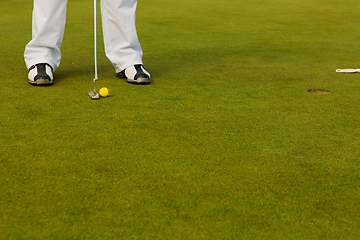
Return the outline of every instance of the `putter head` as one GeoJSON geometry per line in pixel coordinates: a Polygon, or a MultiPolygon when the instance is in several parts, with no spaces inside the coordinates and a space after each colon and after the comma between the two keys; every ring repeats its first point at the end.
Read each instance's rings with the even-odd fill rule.
{"type": "Polygon", "coordinates": [[[88,93],[89,97],[94,100],[101,98],[100,97],[98,93],[94,90],[89,92],[88,93]]]}
{"type": "Polygon", "coordinates": [[[97,74],[96,74],[94,79],[93,80],[93,89],[95,90],[88,92],[89,97],[94,100],[99,99],[100,97],[98,93],[97,93],[95,89],[96,89],[95,87],[95,83],[97,79],[97,74]]]}

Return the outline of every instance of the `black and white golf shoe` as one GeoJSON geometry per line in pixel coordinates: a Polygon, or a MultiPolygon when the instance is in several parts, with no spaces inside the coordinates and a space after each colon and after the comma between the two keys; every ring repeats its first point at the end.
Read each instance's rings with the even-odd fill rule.
{"type": "Polygon", "coordinates": [[[115,75],[120,78],[125,78],[127,79],[126,82],[134,84],[142,84],[142,85],[146,84],[150,84],[150,74],[144,69],[143,65],[139,64],[137,65],[133,65],[120,72],[115,75]]]}
{"type": "Polygon", "coordinates": [[[40,86],[48,86],[53,85],[53,70],[51,66],[49,64],[45,63],[40,63],[30,67],[29,70],[28,74],[29,82],[31,85],[40,86]]]}

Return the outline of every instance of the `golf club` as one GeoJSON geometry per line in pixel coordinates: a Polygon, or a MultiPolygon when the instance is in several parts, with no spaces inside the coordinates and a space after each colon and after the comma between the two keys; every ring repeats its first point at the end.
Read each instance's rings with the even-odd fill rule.
{"type": "Polygon", "coordinates": [[[336,69],[336,72],[349,73],[355,73],[360,72],[360,69],[336,69]]]}
{"type": "Polygon", "coordinates": [[[93,91],[88,92],[89,97],[94,100],[99,99],[99,93],[96,92],[95,83],[97,79],[98,81],[97,64],[97,0],[94,0],[94,49],[95,67],[95,77],[93,80],[93,91]]]}

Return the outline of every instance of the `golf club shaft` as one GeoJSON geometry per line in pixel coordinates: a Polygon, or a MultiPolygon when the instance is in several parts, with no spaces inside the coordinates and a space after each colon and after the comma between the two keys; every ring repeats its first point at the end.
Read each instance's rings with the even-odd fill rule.
{"type": "Polygon", "coordinates": [[[94,0],[94,50],[95,66],[95,70],[94,87],[94,91],[95,89],[95,80],[99,79],[98,78],[97,65],[97,0],[94,0]]]}
{"type": "Polygon", "coordinates": [[[355,73],[360,72],[360,69],[336,69],[336,72],[349,73],[355,73]]]}

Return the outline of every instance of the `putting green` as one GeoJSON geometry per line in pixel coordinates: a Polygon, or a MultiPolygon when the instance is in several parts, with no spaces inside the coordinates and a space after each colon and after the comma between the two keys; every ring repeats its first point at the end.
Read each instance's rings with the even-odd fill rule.
{"type": "Polygon", "coordinates": [[[99,26],[99,78],[96,88],[106,87],[112,92],[109,97],[93,101],[86,94],[91,91],[94,68],[93,57],[92,3],[83,0],[69,1],[65,37],[62,48],[62,63],[55,73],[54,85],[50,87],[36,87],[28,85],[23,55],[24,48],[31,37],[31,1],[18,0],[3,2],[0,12],[2,16],[0,50],[2,93],[0,105],[0,239],[359,239],[360,185],[359,168],[360,74],[335,73],[336,69],[359,68],[359,1],[309,0],[234,0],[223,2],[212,0],[151,0],[138,2],[137,30],[144,52],[144,64],[152,76],[152,84],[145,86],[132,85],[115,77],[115,72],[105,55],[99,26]]]}

